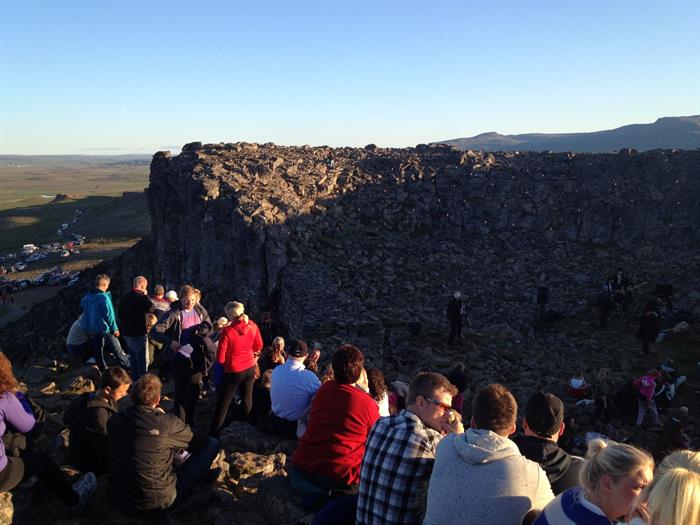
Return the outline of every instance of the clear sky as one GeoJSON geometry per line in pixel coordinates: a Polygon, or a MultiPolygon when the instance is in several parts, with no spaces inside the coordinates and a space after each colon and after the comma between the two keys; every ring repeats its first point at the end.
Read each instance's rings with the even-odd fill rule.
{"type": "Polygon", "coordinates": [[[195,1],[0,1],[0,154],[99,153],[151,153],[160,149],[176,149],[188,142],[274,142],[280,144],[405,146],[496,131],[501,133],[591,131],[654,121],[659,117],[700,114],[700,0],[618,1],[322,1],[195,1]]]}

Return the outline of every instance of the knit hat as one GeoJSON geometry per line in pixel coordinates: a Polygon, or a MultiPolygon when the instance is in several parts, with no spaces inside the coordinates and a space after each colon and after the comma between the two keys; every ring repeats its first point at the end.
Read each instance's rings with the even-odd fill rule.
{"type": "Polygon", "coordinates": [[[540,390],[530,397],[525,406],[525,419],[530,429],[537,434],[543,437],[548,437],[557,433],[561,427],[564,416],[564,407],[562,401],[557,397],[550,393],[545,394],[540,390]]]}
{"type": "Polygon", "coordinates": [[[296,357],[306,357],[308,354],[308,346],[304,341],[298,340],[292,344],[290,349],[287,352],[289,356],[296,357]]]}
{"type": "Polygon", "coordinates": [[[177,293],[173,290],[169,290],[165,296],[166,299],[171,302],[177,301],[178,299],[177,293]]]}

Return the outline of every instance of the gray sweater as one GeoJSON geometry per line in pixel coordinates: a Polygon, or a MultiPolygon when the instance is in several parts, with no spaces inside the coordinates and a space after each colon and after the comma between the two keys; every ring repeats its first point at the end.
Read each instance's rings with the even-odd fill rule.
{"type": "Polygon", "coordinates": [[[541,509],[554,498],[547,476],[538,464],[524,458],[513,441],[487,430],[469,429],[463,434],[446,436],[437,447],[434,469],[429,484],[426,515],[423,525],[486,525],[490,524],[507,525],[520,525],[526,513],[531,509],[541,509]]]}

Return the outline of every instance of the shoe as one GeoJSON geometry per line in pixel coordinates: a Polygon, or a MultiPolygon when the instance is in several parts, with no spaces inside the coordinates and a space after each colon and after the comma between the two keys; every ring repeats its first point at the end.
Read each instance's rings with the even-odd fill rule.
{"type": "Polygon", "coordinates": [[[73,490],[78,494],[79,499],[77,504],[71,509],[74,514],[80,514],[85,508],[91,497],[95,491],[97,486],[97,481],[95,475],[91,472],[87,472],[85,475],[72,485],[73,490]]]}

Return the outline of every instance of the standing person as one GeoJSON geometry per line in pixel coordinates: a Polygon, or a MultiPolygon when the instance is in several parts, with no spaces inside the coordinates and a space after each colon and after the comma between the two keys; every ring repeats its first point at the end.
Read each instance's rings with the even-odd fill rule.
{"type": "Polygon", "coordinates": [[[490,523],[502,525],[520,525],[531,509],[541,509],[554,498],[546,474],[538,464],[527,459],[520,452],[516,444],[507,437],[516,431],[517,404],[511,392],[500,384],[491,384],[479,391],[473,399],[470,427],[465,433],[446,436],[438,445],[428,491],[426,516],[423,525],[441,525],[446,524],[479,525],[490,523]]]}
{"type": "Polygon", "coordinates": [[[660,319],[657,310],[657,304],[652,301],[647,303],[643,315],[640,317],[639,328],[636,336],[641,340],[643,356],[652,353],[650,349],[650,344],[656,341],[660,328],[660,319]]]}
{"type": "Polygon", "coordinates": [[[170,308],[170,303],[165,297],[165,288],[161,285],[154,285],[154,294],[150,297],[155,309],[155,313],[159,318],[165,315],[170,308]]]}
{"type": "Polygon", "coordinates": [[[603,287],[602,293],[598,296],[597,303],[600,313],[599,324],[599,328],[603,329],[607,328],[607,322],[611,311],[615,308],[615,304],[612,298],[609,285],[605,284],[603,287]]]}
{"type": "Polygon", "coordinates": [[[223,367],[223,375],[217,389],[217,402],[209,433],[217,438],[228,416],[229,408],[238,389],[246,417],[250,414],[252,407],[252,393],[255,380],[256,358],[255,354],[261,350],[263,345],[260,332],[257,326],[245,313],[244,305],[238,302],[230,302],[225,305],[224,310],[227,318],[231,320],[231,324],[222,329],[218,345],[217,360],[223,367]]]}
{"type": "Polygon", "coordinates": [[[434,462],[436,448],[444,434],[464,432],[461,421],[455,417],[451,408],[452,398],[458,391],[443,375],[426,372],[418,375],[410,384],[406,408],[396,415],[379,419],[370,432],[362,464],[358,494],[356,521],[357,525],[390,524],[418,525],[422,522],[426,492],[434,462]]]}
{"type": "Polygon", "coordinates": [[[629,445],[595,439],[590,442],[580,476],[581,487],[568,489],[547,505],[535,521],[533,525],[610,525],[616,520],[626,517],[633,509],[642,491],[653,478],[654,461],[646,452],[629,445]]]}
{"type": "Polygon", "coordinates": [[[147,372],[148,340],[146,326],[146,314],[153,313],[156,309],[147,294],[148,280],[142,276],[138,276],[133,279],[132,290],[125,294],[120,301],[118,307],[118,315],[123,337],[129,352],[131,367],[131,375],[135,381],[147,372]]]}
{"type": "Polygon", "coordinates": [[[108,290],[111,279],[107,274],[99,274],[95,280],[95,287],[81,299],[81,306],[83,310],[82,319],[82,325],[86,332],[90,334],[93,341],[96,363],[100,370],[104,371],[107,367],[104,352],[106,347],[115,356],[120,366],[128,369],[130,364],[128,356],[123,351],[118,338],[120,334],[116,321],[111,295],[108,290]]]}
{"type": "Polygon", "coordinates": [[[218,469],[210,470],[211,464],[219,450],[218,441],[208,437],[198,429],[192,428],[172,414],[167,414],[159,407],[162,385],[158,377],[152,374],[145,374],[134,384],[130,395],[133,405],[111,417],[108,423],[109,467],[108,491],[111,504],[129,516],[142,517],[157,516],[188,497],[195,485],[216,477],[218,469]],[[184,450],[191,452],[188,457],[175,471],[174,464],[175,455],[184,450]]]}
{"type": "Polygon", "coordinates": [[[195,331],[203,321],[211,322],[206,309],[196,302],[196,292],[192,286],[186,285],[180,289],[180,300],[171,303],[171,307],[166,316],[157,323],[150,331],[150,335],[155,341],[164,345],[166,356],[166,363],[161,367],[160,375],[167,375],[171,373],[172,363],[174,356],[182,346],[190,344],[190,340],[195,331]]]}
{"type": "Polygon", "coordinates": [[[610,371],[608,367],[604,367],[599,370],[596,381],[593,386],[592,396],[595,403],[595,411],[591,423],[596,423],[602,415],[604,424],[609,423],[611,418],[610,401],[609,397],[610,393],[610,371]]]}
{"type": "Polygon", "coordinates": [[[95,392],[84,393],[72,402],[63,417],[63,421],[70,430],[70,462],[83,472],[89,471],[99,475],[106,473],[108,469],[107,459],[108,455],[107,430],[107,422],[117,411],[117,402],[126,395],[132,381],[128,373],[120,367],[110,367],[103,373],[100,382],[100,388],[95,392]]]}
{"type": "Polygon", "coordinates": [[[527,458],[539,464],[546,474],[555,496],[566,490],[579,485],[579,474],[583,460],[578,457],[570,455],[558,446],[559,439],[563,434],[565,429],[564,418],[564,406],[561,400],[551,393],[535,392],[526,403],[523,424],[524,436],[518,436],[513,439],[522,454],[527,458]]]}
{"type": "Polygon", "coordinates": [[[318,508],[324,505],[331,497],[356,493],[359,481],[360,468],[369,431],[379,417],[377,404],[368,394],[357,387],[363,368],[364,356],[358,348],[349,344],[343,344],[334,352],[332,360],[334,379],[322,384],[311,403],[307,428],[293,456],[293,469],[290,473],[290,484],[301,494],[304,505],[310,508],[318,508]]]}
{"type": "Polygon", "coordinates": [[[450,323],[450,333],[448,337],[448,345],[451,345],[456,337],[461,337],[462,323],[463,303],[461,299],[461,293],[458,291],[453,294],[453,298],[449,302],[447,308],[447,317],[450,323]]]}
{"type": "Polygon", "coordinates": [[[545,319],[547,302],[549,302],[549,288],[546,283],[547,283],[545,274],[541,273],[539,280],[539,283],[537,287],[536,296],[536,301],[539,306],[539,317],[540,321],[545,319]]]}
{"type": "Polygon", "coordinates": [[[659,376],[659,371],[654,369],[634,381],[633,385],[636,389],[638,393],[638,414],[636,422],[637,427],[642,428],[642,424],[647,413],[650,413],[652,417],[652,428],[659,428],[659,416],[655,401],[654,395],[656,387],[656,381],[659,376]]]}
{"type": "MultiPolygon", "coordinates": [[[[39,479],[40,484],[69,505],[74,513],[79,513],[83,510],[96,488],[96,478],[92,472],[88,472],[77,482],[72,485],[67,481],[62,471],[57,467],[46,453],[22,452],[20,456],[7,456],[3,442],[0,439],[0,492],[9,492],[21,483],[35,476],[39,479]]],[[[4,435],[8,427],[24,434],[31,431],[36,421],[28,401],[18,390],[18,383],[13,373],[11,363],[4,353],[0,352],[0,436],[4,435]]]]}
{"type": "Polygon", "coordinates": [[[632,282],[624,271],[620,267],[614,275],[609,278],[607,283],[610,288],[611,295],[616,304],[621,305],[623,313],[626,313],[631,302],[632,296],[631,287],[632,289],[632,282]]]}

